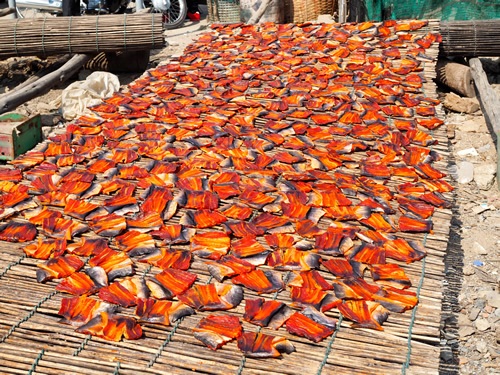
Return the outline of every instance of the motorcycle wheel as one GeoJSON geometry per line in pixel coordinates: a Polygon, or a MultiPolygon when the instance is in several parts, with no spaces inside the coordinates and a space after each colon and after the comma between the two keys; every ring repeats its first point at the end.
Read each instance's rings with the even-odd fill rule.
{"type": "MultiPolygon", "coordinates": [[[[167,29],[172,29],[178,27],[183,24],[187,14],[187,5],[186,0],[170,0],[170,8],[165,11],[161,11],[163,18],[162,16],[164,27],[167,29]]],[[[153,12],[156,12],[158,10],[153,9],[153,12]]]]}

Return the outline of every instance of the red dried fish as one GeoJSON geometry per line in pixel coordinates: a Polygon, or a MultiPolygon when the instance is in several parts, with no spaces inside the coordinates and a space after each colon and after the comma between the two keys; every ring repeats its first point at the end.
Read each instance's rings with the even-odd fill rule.
{"type": "Polygon", "coordinates": [[[185,228],[181,225],[177,224],[171,225],[162,225],[159,229],[149,232],[155,238],[163,240],[167,244],[188,243],[194,234],[195,234],[196,230],[191,228],[185,228]]]}
{"type": "Polygon", "coordinates": [[[405,214],[407,215],[402,215],[399,219],[398,225],[400,230],[404,232],[431,232],[432,230],[433,224],[431,220],[420,219],[420,218],[414,216],[409,214],[405,214]]]}
{"type": "Polygon", "coordinates": [[[141,212],[132,218],[127,219],[127,227],[130,229],[134,229],[139,232],[148,232],[152,230],[157,230],[163,225],[163,221],[161,217],[158,213],[153,211],[147,212],[141,212]]]}
{"type": "Polygon", "coordinates": [[[161,273],[151,278],[146,278],[146,283],[151,292],[151,296],[158,299],[170,299],[183,293],[190,288],[197,278],[196,274],[178,269],[171,268],[163,270],[161,273]]]}
{"type": "Polygon", "coordinates": [[[125,252],[130,256],[135,256],[140,255],[149,254],[155,251],[155,242],[151,235],[132,230],[130,230],[119,236],[115,237],[116,245],[119,249],[125,252]]]}
{"type": "Polygon", "coordinates": [[[199,210],[194,212],[192,211],[186,211],[179,221],[180,224],[191,227],[196,227],[201,229],[213,227],[226,221],[226,217],[216,211],[206,210],[199,210]]]}
{"type": "Polygon", "coordinates": [[[362,276],[362,270],[359,263],[352,260],[348,260],[344,258],[333,258],[328,260],[322,260],[321,263],[324,266],[334,275],[339,278],[354,278],[362,276]]]}
{"type": "Polygon", "coordinates": [[[117,277],[128,276],[134,274],[133,262],[125,253],[116,251],[109,248],[105,248],[90,259],[88,263],[92,267],[101,267],[106,273],[109,281],[110,281],[117,277]]]}
{"type": "Polygon", "coordinates": [[[78,222],[71,219],[59,218],[52,218],[46,218],[42,223],[42,230],[47,236],[57,238],[64,238],[70,240],[76,235],[86,232],[88,230],[88,226],[84,224],[78,222]]]}
{"type": "Polygon", "coordinates": [[[62,316],[60,322],[66,324],[79,325],[87,322],[97,316],[102,312],[113,312],[114,308],[112,305],[86,296],[80,296],[78,297],[62,298],[61,305],[58,315],[62,316]]]}
{"type": "Polygon", "coordinates": [[[136,321],[134,318],[116,315],[110,315],[105,312],[101,312],[100,314],[82,326],[76,329],[76,332],[97,336],[109,341],[119,341],[123,338],[131,340],[135,340],[141,338],[143,334],[141,326],[136,321]]]}
{"type": "Polygon", "coordinates": [[[301,312],[295,312],[286,322],[286,329],[293,334],[304,337],[314,342],[319,342],[331,335],[335,331],[336,323],[334,319],[330,318],[311,307],[307,307],[301,312]]]}
{"type": "Polygon", "coordinates": [[[69,253],[77,255],[86,257],[100,253],[103,249],[109,249],[107,240],[103,238],[94,238],[82,237],[80,241],[68,245],[67,250],[69,253]]]}
{"type": "Polygon", "coordinates": [[[388,311],[383,306],[378,303],[370,301],[358,300],[353,301],[349,299],[338,306],[339,311],[348,319],[356,322],[350,325],[353,328],[369,328],[379,330],[383,330],[382,325],[388,318],[388,311]]]}
{"type": "Polygon", "coordinates": [[[178,299],[188,305],[200,311],[228,310],[238,305],[241,301],[243,297],[243,292],[242,288],[238,286],[218,283],[211,283],[204,285],[195,285],[184,293],[178,296],[178,299]]]}
{"type": "Polygon", "coordinates": [[[241,274],[249,272],[255,269],[255,266],[251,263],[244,260],[236,257],[232,255],[227,255],[215,261],[206,262],[208,269],[210,273],[214,278],[220,282],[226,277],[230,277],[241,274]]]}
{"type": "Polygon", "coordinates": [[[255,299],[245,299],[245,312],[243,318],[246,321],[262,327],[268,327],[273,329],[277,329],[281,327],[292,314],[293,312],[286,304],[273,300],[266,300],[263,298],[259,298],[255,299]]]}
{"type": "Polygon", "coordinates": [[[255,269],[255,270],[233,277],[231,280],[233,283],[242,285],[249,289],[253,290],[260,294],[265,293],[271,293],[276,292],[282,290],[285,286],[280,273],[275,271],[269,270],[255,269]]]}
{"type": "Polygon", "coordinates": [[[195,235],[191,239],[191,249],[192,253],[202,258],[213,259],[220,259],[223,255],[227,254],[231,244],[231,240],[228,235],[222,232],[206,232],[195,235]]]}
{"type": "Polygon", "coordinates": [[[418,242],[414,241],[407,241],[401,238],[397,238],[397,239],[386,241],[383,245],[386,250],[386,257],[393,259],[410,263],[414,261],[422,259],[426,254],[425,248],[418,242]]]}
{"type": "Polygon", "coordinates": [[[278,337],[262,333],[244,332],[238,340],[238,348],[243,352],[246,357],[255,358],[280,358],[282,353],[290,354],[295,351],[295,349],[291,342],[283,337],[278,337]]]}
{"type": "Polygon", "coordinates": [[[94,217],[89,223],[92,230],[97,234],[107,237],[113,237],[118,235],[127,228],[127,223],[125,217],[113,213],[111,214],[102,216],[94,217]]]}
{"type": "Polygon", "coordinates": [[[375,264],[370,266],[370,269],[373,280],[379,284],[383,285],[387,285],[399,289],[405,289],[410,287],[411,283],[409,279],[402,268],[395,264],[375,264]]]}
{"type": "Polygon", "coordinates": [[[81,220],[84,220],[86,216],[99,207],[98,205],[83,200],[69,199],[66,201],[66,205],[64,209],[64,214],[68,215],[81,220]]]}
{"type": "Polygon", "coordinates": [[[39,238],[37,243],[30,244],[24,247],[23,250],[28,257],[45,260],[51,258],[57,257],[63,255],[66,250],[66,239],[45,239],[39,238]]]}
{"type": "Polygon", "coordinates": [[[126,307],[135,306],[138,298],[145,298],[148,296],[149,292],[143,279],[138,277],[128,277],[120,281],[112,283],[108,286],[102,287],[99,291],[99,298],[104,301],[126,307]]]}
{"type": "Polygon", "coordinates": [[[242,335],[242,327],[238,317],[229,315],[209,315],[201,320],[193,329],[195,338],[199,340],[212,350],[217,350],[228,342],[238,338],[242,335]]]}
{"type": "Polygon", "coordinates": [[[61,256],[49,259],[44,263],[36,265],[40,268],[36,272],[37,280],[39,283],[43,283],[49,280],[67,277],[81,269],[84,265],[83,261],[79,257],[72,255],[67,255],[65,256],[61,256]]]}
{"type": "Polygon", "coordinates": [[[135,315],[139,317],[139,321],[144,322],[164,325],[168,326],[186,316],[194,314],[194,310],[190,307],[181,302],[175,301],[156,300],[151,298],[143,299],[139,298],[137,301],[137,306],[135,310],[135,315]]]}
{"type": "Polygon", "coordinates": [[[11,242],[25,242],[33,240],[37,234],[37,229],[33,224],[29,223],[23,223],[19,222],[9,221],[8,223],[0,225],[0,240],[11,242]]]}
{"type": "Polygon", "coordinates": [[[100,284],[90,277],[87,273],[81,272],[76,272],[64,279],[56,286],[56,290],[61,292],[65,292],[76,296],[93,294],[97,292],[100,288],[106,286],[101,284],[100,284]]]}
{"type": "Polygon", "coordinates": [[[237,240],[232,242],[231,247],[233,255],[240,258],[250,257],[262,254],[263,253],[268,253],[264,246],[257,241],[255,236],[250,235],[237,240]]]}
{"type": "Polygon", "coordinates": [[[320,256],[317,254],[311,252],[301,251],[292,247],[287,249],[277,249],[268,256],[266,264],[271,267],[278,270],[289,270],[306,271],[312,268],[318,268],[320,256]]]}

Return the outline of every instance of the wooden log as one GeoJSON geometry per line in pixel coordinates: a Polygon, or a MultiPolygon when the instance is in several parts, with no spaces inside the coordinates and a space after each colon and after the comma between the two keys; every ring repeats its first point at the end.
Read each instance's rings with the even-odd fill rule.
{"type": "Polygon", "coordinates": [[[74,56],[59,69],[51,73],[27,86],[22,90],[17,90],[12,93],[6,95],[0,99],[0,113],[4,113],[13,109],[25,102],[44,93],[57,84],[65,81],[78,71],[92,56],[80,54],[74,56]]]}
{"type": "Polygon", "coordinates": [[[469,63],[476,87],[479,94],[479,101],[484,113],[487,124],[489,124],[496,135],[497,151],[497,183],[499,191],[500,189],[500,101],[496,93],[490,85],[479,58],[470,58],[469,63]]]}
{"type": "Polygon", "coordinates": [[[0,19],[0,58],[20,56],[40,56],[44,57],[56,54],[74,53],[83,54],[106,52],[148,50],[162,48],[165,44],[163,33],[162,15],[158,12],[148,14],[111,15],[87,17],[48,17],[29,19],[0,19]]]}
{"type": "Polygon", "coordinates": [[[447,59],[439,59],[436,66],[436,72],[437,74],[436,79],[441,83],[463,96],[473,98],[475,94],[474,86],[470,70],[468,66],[451,61],[447,59]]]}

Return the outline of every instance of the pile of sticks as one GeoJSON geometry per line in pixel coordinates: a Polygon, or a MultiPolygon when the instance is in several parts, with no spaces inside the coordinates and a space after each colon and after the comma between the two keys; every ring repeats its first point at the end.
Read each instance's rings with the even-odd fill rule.
{"type": "Polygon", "coordinates": [[[37,56],[44,57],[56,54],[93,53],[123,50],[129,51],[146,50],[161,48],[166,44],[163,34],[162,15],[158,13],[150,13],[148,14],[129,14],[97,16],[93,17],[53,17],[49,15],[43,18],[23,19],[0,19],[0,58],[4,58],[16,56],[37,56]]]}

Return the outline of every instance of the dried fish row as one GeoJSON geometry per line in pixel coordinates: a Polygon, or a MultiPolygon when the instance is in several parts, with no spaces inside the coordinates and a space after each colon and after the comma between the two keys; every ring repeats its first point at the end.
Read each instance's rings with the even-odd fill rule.
{"type": "MultiPolygon", "coordinates": [[[[0,168],[0,240],[15,242],[34,241],[22,249],[29,256],[43,260],[36,275],[40,283],[52,278],[63,278],[56,289],[74,296],[63,299],[59,314],[79,331],[112,340],[137,339],[143,335],[140,322],[168,325],[198,311],[232,310],[245,300],[243,320],[256,325],[281,330],[318,342],[332,334],[337,327],[330,310],[340,312],[357,327],[381,330],[389,315],[412,309],[419,301],[400,262],[412,263],[427,255],[422,243],[405,239],[405,233],[432,232],[434,209],[449,206],[442,194],[453,189],[433,165],[441,156],[429,147],[437,142],[429,132],[444,123],[437,116],[439,102],[424,92],[423,64],[435,60],[434,50],[441,37],[435,33],[418,31],[427,25],[426,21],[386,21],[382,23],[339,24],[306,24],[216,25],[187,48],[181,57],[147,72],[127,88],[91,108],[95,115],[80,117],[67,127],[66,133],[51,137],[42,149],[25,154],[12,162],[13,168],[0,168]],[[190,271],[192,259],[203,263],[216,282],[203,283],[197,274],[190,271]],[[151,265],[151,274],[142,278],[135,274],[139,261],[151,265]],[[289,306],[275,300],[280,293],[292,300],[289,306]],[[256,299],[244,298],[249,290],[263,296],[256,299]]],[[[278,357],[295,349],[286,338],[244,331],[237,315],[207,315],[194,330],[196,337],[214,351],[233,339],[248,357],[278,357]]]]}

